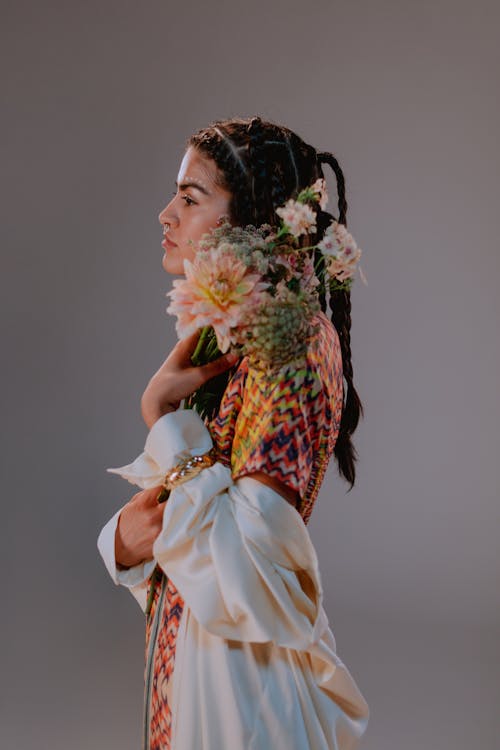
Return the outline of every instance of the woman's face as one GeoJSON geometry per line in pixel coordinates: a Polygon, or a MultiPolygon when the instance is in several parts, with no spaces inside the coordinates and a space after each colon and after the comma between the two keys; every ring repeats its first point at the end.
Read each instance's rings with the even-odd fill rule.
{"type": "Polygon", "coordinates": [[[215,179],[218,173],[218,168],[215,162],[193,147],[189,147],[182,160],[176,182],[176,191],[172,200],[159,214],[159,221],[164,227],[168,224],[170,228],[162,243],[165,253],[162,260],[163,269],[168,273],[182,275],[184,271],[184,259],[192,260],[196,249],[194,245],[204,234],[216,226],[219,219],[224,216],[228,218],[231,193],[216,184],[215,179]]]}

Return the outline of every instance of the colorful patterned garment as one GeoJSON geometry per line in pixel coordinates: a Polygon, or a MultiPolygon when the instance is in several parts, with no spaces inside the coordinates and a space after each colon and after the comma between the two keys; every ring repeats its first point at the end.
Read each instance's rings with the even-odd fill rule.
{"type": "MultiPolygon", "coordinates": [[[[243,359],[225,391],[218,415],[208,426],[220,461],[231,468],[234,479],[260,470],[281,481],[300,495],[299,512],[305,524],[308,522],[338,435],[343,403],[343,382],[340,344],[337,332],[326,316],[321,312],[317,317],[318,333],[311,342],[307,355],[304,360],[280,371],[279,375],[272,378],[250,366],[247,358],[243,359]]],[[[170,750],[171,713],[168,700],[168,684],[174,668],[176,638],[184,603],[173,583],[164,574],[156,586],[152,607],[146,624],[146,650],[144,728],[143,750],[170,750]]]]}

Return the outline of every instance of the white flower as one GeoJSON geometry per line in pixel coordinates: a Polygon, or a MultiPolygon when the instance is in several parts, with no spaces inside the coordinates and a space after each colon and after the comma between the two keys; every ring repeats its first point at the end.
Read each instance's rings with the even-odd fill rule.
{"type": "Polygon", "coordinates": [[[281,207],[276,209],[276,213],[280,216],[291,234],[297,237],[308,232],[311,229],[316,229],[316,215],[312,208],[305,204],[290,199],[281,207]]]}
{"type": "Polygon", "coordinates": [[[324,256],[336,256],[339,251],[340,251],[341,247],[337,238],[337,235],[332,222],[327,228],[324,237],[318,244],[317,246],[324,256]]]}

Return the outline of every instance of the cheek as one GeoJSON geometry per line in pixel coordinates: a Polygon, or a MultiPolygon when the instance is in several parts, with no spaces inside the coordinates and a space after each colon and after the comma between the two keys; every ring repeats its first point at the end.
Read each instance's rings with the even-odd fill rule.
{"type": "Polygon", "coordinates": [[[190,244],[183,248],[183,252],[179,254],[181,263],[182,264],[185,259],[191,261],[193,261],[195,256],[195,250],[191,244],[190,244]]]}
{"type": "Polygon", "coordinates": [[[218,215],[213,216],[212,212],[204,212],[200,213],[190,221],[184,234],[185,240],[185,245],[184,245],[186,252],[194,253],[194,248],[187,242],[191,240],[196,243],[200,238],[212,228],[216,226],[218,215]]]}

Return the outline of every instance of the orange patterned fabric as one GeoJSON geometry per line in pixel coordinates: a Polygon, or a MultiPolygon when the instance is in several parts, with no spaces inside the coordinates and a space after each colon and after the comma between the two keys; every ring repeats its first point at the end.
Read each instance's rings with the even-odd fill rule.
{"type": "Polygon", "coordinates": [[[153,603],[146,626],[145,709],[145,733],[143,747],[149,750],[164,750],[170,748],[171,712],[167,694],[170,678],[174,668],[175,644],[184,602],[173,582],[163,574],[160,581],[156,584],[153,603]]]}
{"type": "Polygon", "coordinates": [[[211,433],[221,461],[232,468],[233,479],[262,470],[300,493],[301,503],[298,509],[305,523],[308,521],[338,435],[342,410],[342,364],[340,344],[336,330],[326,316],[322,313],[317,316],[318,330],[303,361],[293,363],[272,376],[249,366],[248,358],[243,359],[238,370],[226,389],[218,415],[211,425],[211,433]]]}
{"type": "MultiPolygon", "coordinates": [[[[317,316],[318,332],[311,342],[305,359],[297,365],[285,368],[272,377],[251,367],[247,358],[243,359],[225,391],[217,417],[208,426],[220,461],[231,468],[234,479],[260,470],[280,480],[300,495],[299,513],[307,525],[338,435],[343,403],[343,382],[340,344],[336,330],[324,314],[317,316]]],[[[182,597],[168,577],[163,575],[156,585],[152,607],[146,623],[146,652],[143,750],[170,750],[171,712],[167,692],[175,661],[175,643],[184,605],[182,597]]]]}

